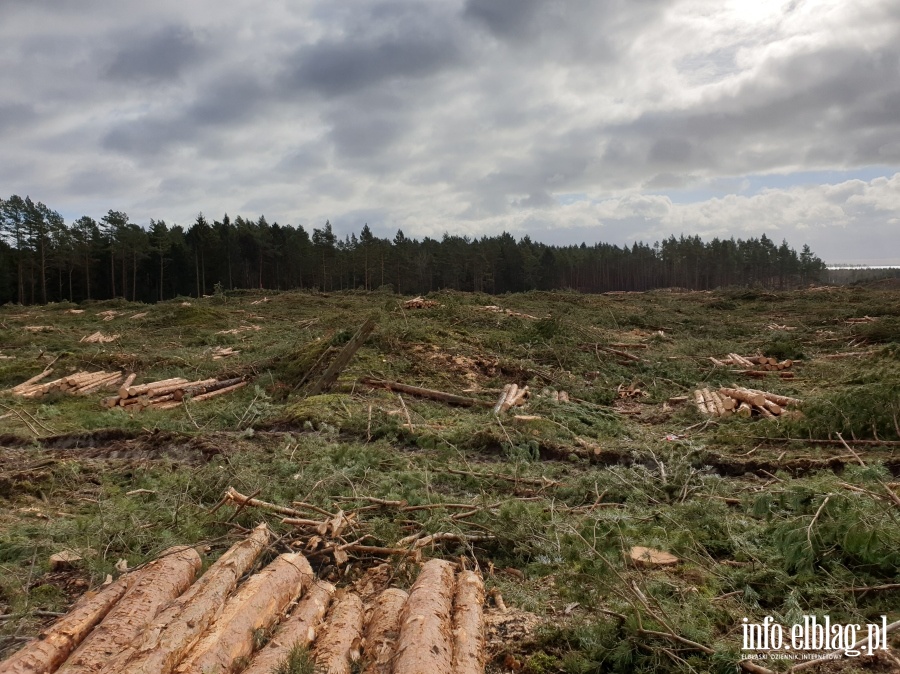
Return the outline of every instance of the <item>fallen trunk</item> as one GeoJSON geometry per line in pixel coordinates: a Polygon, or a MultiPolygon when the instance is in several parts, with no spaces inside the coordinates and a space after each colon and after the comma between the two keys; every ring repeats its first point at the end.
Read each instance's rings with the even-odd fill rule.
{"type": "Polygon", "coordinates": [[[303,554],[289,553],[281,555],[272,563],[246,581],[226,603],[222,613],[176,670],[180,674],[215,674],[231,672],[236,660],[250,656],[254,648],[254,637],[257,631],[268,629],[315,575],[303,554]]]}
{"type": "Polygon", "coordinates": [[[230,393],[247,385],[247,381],[240,381],[229,386],[225,386],[212,390],[207,390],[208,392],[190,398],[192,402],[200,402],[213,397],[230,393]]]}
{"type": "Polygon", "coordinates": [[[392,391],[411,394],[452,404],[463,406],[472,406],[491,407],[494,405],[487,401],[455,395],[429,389],[404,384],[397,382],[367,378],[363,378],[358,381],[368,386],[375,388],[384,388],[392,391]]]}
{"type": "Polygon", "coordinates": [[[484,586],[481,577],[473,571],[462,571],[457,578],[453,612],[453,674],[483,674],[484,668],[485,641],[483,630],[483,618],[484,586]]]}
{"type": "Polygon", "coordinates": [[[401,624],[394,664],[394,674],[450,674],[452,669],[452,648],[451,617],[454,588],[454,572],[451,563],[438,559],[433,559],[426,563],[413,586],[401,616],[401,624]]]}
{"type": "Polygon", "coordinates": [[[131,588],[59,670],[60,674],[88,674],[100,671],[109,660],[123,651],[134,638],[138,636],[166,605],[184,592],[191,584],[202,565],[200,557],[193,548],[173,548],[163,552],[161,556],[136,574],[138,578],[131,588]]]}
{"type": "Polygon", "coordinates": [[[335,590],[334,586],[324,581],[314,581],[310,585],[290,617],[283,623],[269,643],[255,655],[247,669],[241,674],[269,674],[288,657],[292,649],[297,646],[307,647],[315,640],[317,631],[335,590]]]}
{"type": "Polygon", "coordinates": [[[96,593],[87,593],[66,615],[40,634],[39,639],[28,644],[10,658],[0,664],[0,674],[43,674],[56,671],[69,655],[85,638],[88,634],[112,609],[134,583],[137,574],[129,574],[96,593]]]}
{"type": "Polygon", "coordinates": [[[323,632],[315,647],[315,659],[317,667],[324,674],[351,674],[351,663],[358,660],[364,617],[364,609],[360,597],[355,594],[346,594],[333,608],[323,632]]]}
{"type": "Polygon", "coordinates": [[[395,588],[390,588],[383,591],[375,600],[365,633],[364,665],[362,670],[362,674],[390,674],[395,645],[399,634],[401,613],[408,596],[405,591],[395,588]]]}
{"type": "Polygon", "coordinates": [[[263,524],[255,529],[249,537],[233,546],[184,594],[169,605],[150,625],[139,639],[133,642],[119,657],[112,661],[102,670],[102,674],[170,674],[203,632],[218,617],[226,598],[235,587],[239,579],[250,567],[268,543],[270,535],[267,527],[263,524]]]}

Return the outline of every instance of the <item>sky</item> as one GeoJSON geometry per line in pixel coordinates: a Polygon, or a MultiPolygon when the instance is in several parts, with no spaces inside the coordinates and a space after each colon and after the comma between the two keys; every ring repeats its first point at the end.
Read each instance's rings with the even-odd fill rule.
{"type": "Polygon", "coordinates": [[[210,219],[239,215],[314,229],[329,220],[340,237],[360,230],[366,222],[378,236],[484,236],[504,231],[552,244],[654,242],[673,236],[784,238],[797,249],[805,242],[829,264],[900,264],[900,2],[893,0],[368,0],[218,1],[0,0],[0,197],[29,195],[72,220],[120,209],[144,227],[153,218],[188,226],[201,211],[210,219]]]}

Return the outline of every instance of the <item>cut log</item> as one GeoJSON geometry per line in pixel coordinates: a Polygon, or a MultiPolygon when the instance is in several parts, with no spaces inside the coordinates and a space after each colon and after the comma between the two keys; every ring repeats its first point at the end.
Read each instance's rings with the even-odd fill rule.
{"type": "Polygon", "coordinates": [[[558,394],[558,401],[562,403],[566,403],[570,402],[570,397],[568,392],[564,391],[559,391],[558,394]]]}
{"type": "Polygon", "coordinates": [[[101,379],[95,380],[89,384],[80,387],[74,390],[74,393],[80,395],[88,395],[96,392],[102,389],[117,385],[120,381],[122,376],[121,373],[114,373],[101,379]]]}
{"type": "Polygon", "coordinates": [[[231,547],[188,591],[172,602],[120,656],[111,661],[101,670],[103,674],[170,674],[205,630],[217,617],[221,611],[226,598],[236,586],[238,580],[250,567],[268,543],[270,535],[266,524],[261,524],[244,540],[231,547]]]}
{"type": "Polygon", "coordinates": [[[367,623],[365,631],[365,646],[363,656],[362,674],[390,674],[395,645],[399,634],[400,622],[400,616],[408,595],[405,591],[395,588],[390,588],[383,591],[374,602],[367,623]]]}
{"type": "Polygon", "coordinates": [[[131,397],[135,397],[147,394],[152,388],[160,388],[170,384],[183,384],[189,382],[185,378],[176,377],[140,385],[128,387],[125,393],[128,395],[122,395],[122,391],[120,389],[120,396],[124,398],[131,397]]]}
{"type": "Polygon", "coordinates": [[[747,389],[739,389],[723,387],[719,389],[719,392],[741,402],[745,402],[751,405],[759,406],[763,406],[766,398],[763,394],[755,393],[747,389]]]}
{"type": "Polygon", "coordinates": [[[707,388],[702,389],[704,400],[709,408],[714,409],[714,415],[720,417],[725,415],[725,410],[720,398],[717,397],[714,392],[707,388]]]}
{"type": "Polygon", "coordinates": [[[708,409],[702,393],[700,390],[695,390],[693,395],[695,403],[698,409],[702,414],[709,415],[710,413],[709,409],[708,409]]]}
{"type": "Polygon", "coordinates": [[[181,400],[186,396],[194,396],[195,399],[204,394],[211,393],[227,388],[232,387],[244,381],[243,377],[238,377],[222,380],[212,380],[212,383],[200,385],[194,385],[188,384],[181,390],[174,391],[175,396],[175,400],[181,400]]]}
{"type": "Polygon", "coordinates": [[[752,416],[752,406],[746,402],[741,402],[739,406],[736,411],[736,415],[744,417],[748,417],[748,418],[752,416]]]}
{"type": "Polygon", "coordinates": [[[641,546],[635,546],[630,549],[629,556],[630,560],[637,566],[650,567],[670,566],[679,563],[679,558],[667,552],[641,546]]]}
{"type": "Polygon", "coordinates": [[[473,571],[462,571],[457,577],[453,609],[453,674],[484,674],[485,642],[483,627],[484,586],[481,577],[473,571]]]}
{"type": "Polygon", "coordinates": [[[307,647],[315,640],[317,631],[335,590],[334,586],[324,581],[314,581],[310,585],[289,618],[281,625],[270,642],[252,658],[249,667],[241,674],[271,674],[279,664],[285,660],[295,646],[307,647]]]}
{"type": "Polygon", "coordinates": [[[802,404],[802,401],[796,398],[754,389],[745,389],[753,393],[762,395],[768,400],[778,405],[783,407],[802,404]]]}
{"type": "Polygon", "coordinates": [[[508,411],[512,405],[513,401],[517,395],[519,388],[517,384],[513,383],[507,392],[506,397],[500,408],[501,413],[508,411]]]}
{"type": "Polygon", "coordinates": [[[231,672],[235,662],[252,654],[254,647],[254,638],[257,631],[268,629],[291,603],[314,578],[314,573],[304,556],[299,553],[287,553],[279,556],[270,564],[243,584],[234,596],[228,599],[221,614],[175,671],[181,674],[223,674],[231,672]]]}
{"type": "Polygon", "coordinates": [[[201,559],[192,547],[169,548],[157,559],[136,573],[137,578],[130,589],[59,670],[59,674],[92,674],[101,670],[104,665],[123,650],[132,640],[138,636],[166,605],[180,595],[190,586],[201,567],[201,559]]]}
{"type": "Polygon", "coordinates": [[[22,390],[26,390],[34,384],[47,377],[53,372],[51,367],[36,375],[9,390],[13,393],[18,393],[22,390]]]}
{"type": "Polygon", "coordinates": [[[324,674],[351,674],[351,664],[359,660],[365,609],[359,596],[348,592],[334,604],[322,633],[315,646],[315,659],[317,667],[324,674]]]}
{"type": "Polygon", "coordinates": [[[40,634],[39,639],[29,643],[11,657],[0,664],[0,674],[42,674],[55,671],[88,634],[112,609],[125,594],[136,579],[136,574],[129,574],[97,592],[88,592],[66,615],[40,634]]]}
{"type": "Polygon", "coordinates": [[[128,375],[125,381],[120,387],[118,391],[119,397],[124,399],[128,397],[128,390],[132,385],[137,376],[136,372],[128,375]]]}
{"type": "Polygon", "coordinates": [[[247,385],[247,381],[238,381],[240,382],[228,386],[216,389],[200,395],[195,396],[191,398],[191,402],[200,402],[216,396],[228,394],[247,385]]]}
{"type": "Polygon", "coordinates": [[[450,394],[439,391],[432,390],[390,381],[367,378],[361,378],[359,383],[375,388],[384,388],[392,391],[411,394],[456,405],[472,407],[470,406],[492,407],[493,403],[487,401],[450,394]]]}
{"type": "Polygon", "coordinates": [[[162,386],[155,386],[148,390],[147,395],[151,397],[155,397],[173,393],[180,390],[183,391],[188,389],[205,387],[216,383],[217,381],[214,377],[202,380],[198,380],[193,382],[175,383],[162,386]]]}
{"type": "Polygon", "coordinates": [[[493,414],[499,414],[503,405],[504,404],[510,389],[512,385],[507,383],[502,390],[498,399],[493,409],[493,414]]]}
{"type": "Polygon", "coordinates": [[[434,558],[425,564],[411,590],[401,616],[401,624],[394,664],[394,674],[450,674],[452,668],[453,642],[451,628],[452,601],[454,592],[454,571],[450,562],[434,558]]]}

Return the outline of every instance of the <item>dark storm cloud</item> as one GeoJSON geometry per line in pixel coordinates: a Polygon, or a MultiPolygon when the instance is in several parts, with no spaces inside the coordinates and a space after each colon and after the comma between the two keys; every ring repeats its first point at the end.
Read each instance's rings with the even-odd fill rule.
{"type": "Polygon", "coordinates": [[[121,45],[104,70],[105,76],[112,80],[130,81],[159,82],[178,78],[184,69],[197,60],[201,51],[199,42],[190,30],[179,26],[168,26],[152,34],[136,39],[130,38],[121,45]]]}
{"type": "Polygon", "coordinates": [[[435,41],[426,36],[409,34],[405,36],[391,36],[382,41],[366,44],[356,44],[343,41],[327,41],[299,50],[292,59],[294,65],[285,80],[298,92],[312,90],[327,96],[336,96],[376,86],[388,80],[422,79],[433,75],[459,62],[460,53],[455,44],[445,37],[440,37],[435,41]]]}

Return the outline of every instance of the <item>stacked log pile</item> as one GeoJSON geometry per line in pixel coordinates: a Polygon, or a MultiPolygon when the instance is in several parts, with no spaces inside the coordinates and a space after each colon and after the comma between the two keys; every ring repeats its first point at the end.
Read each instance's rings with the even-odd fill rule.
{"type": "Polygon", "coordinates": [[[527,385],[521,388],[515,383],[505,385],[498,398],[493,410],[493,414],[500,414],[508,411],[513,407],[523,406],[530,395],[529,388],[527,385]]]}
{"type": "Polygon", "coordinates": [[[285,553],[240,584],[270,541],[271,534],[264,524],[231,548],[195,582],[201,559],[192,548],[170,549],[158,560],[85,597],[70,612],[0,665],[0,674],[59,672],[63,674],[194,674],[242,670],[247,674],[269,673],[287,661],[294,646],[307,647],[316,670],[345,674],[356,671],[378,674],[417,674],[421,672],[481,674],[485,667],[484,588],[481,575],[436,558],[425,563],[409,592],[390,587],[373,596],[369,605],[352,589],[336,592],[331,584],[317,580],[308,561],[301,553],[285,553]],[[269,642],[259,649],[259,635],[275,630],[269,642]]]}
{"type": "Polygon", "coordinates": [[[87,395],[116,386],[122,381],[123,372],[104,371],[92,372],[82,371],[44,383],[39,383],[52,373],[53,369],[49,369],[10,389],[10,392],[14,395],[26,398],[39,398],[49,394],[58,392],[73,395],[87,395]]]}
{"type": "Polygon", "coordinates": [[[213,378],[192,381],[182,378],[171,378],[143,384],[135,385],[134,381],[137,375],[131,374],[118,389],[117,395],[105,398],[102,404],[108,408],[122,407],[132,411],[139,411],[146,409],[166,410],[178,407],[187,396],[194,402],[199,402],[214,397],[230,393],[246,385],[247,381],[242,378],[235,378],[220,380],[213,378]]]}
{"type": "Polygon", "coordinates": [[[722,387],[717,391],[712,391],[708,388],[699,389],[694,391],[694,400],[699,411],[706,415],[717,417],[733,415],[748,417],[774,418],[786,414],[788,407],[794,407],[802,403],[798,399],[755,389],[722,387]]]}
{"type": "Polygon", "coordinates": [[[790,379],[795,375],[790,371],[796,361],[789,359],[780,361],[775,358],[759,355],[745,357],[735,353],[730,353],[726,358],[718,359],[710,356],[710,362],[719,367],[733,366],[744,369],[737,371],[741,374],[753,377],[763,377],[771,373],[778,373],[781,378],[790,379]]]}
{"type": "Polygon", "coordinates": [[[442,306],[437,301],[424,299],[424,298],[420,296],[406,301],[402,305],[404,309],[421,309],[438,307],[442,306]]]}

